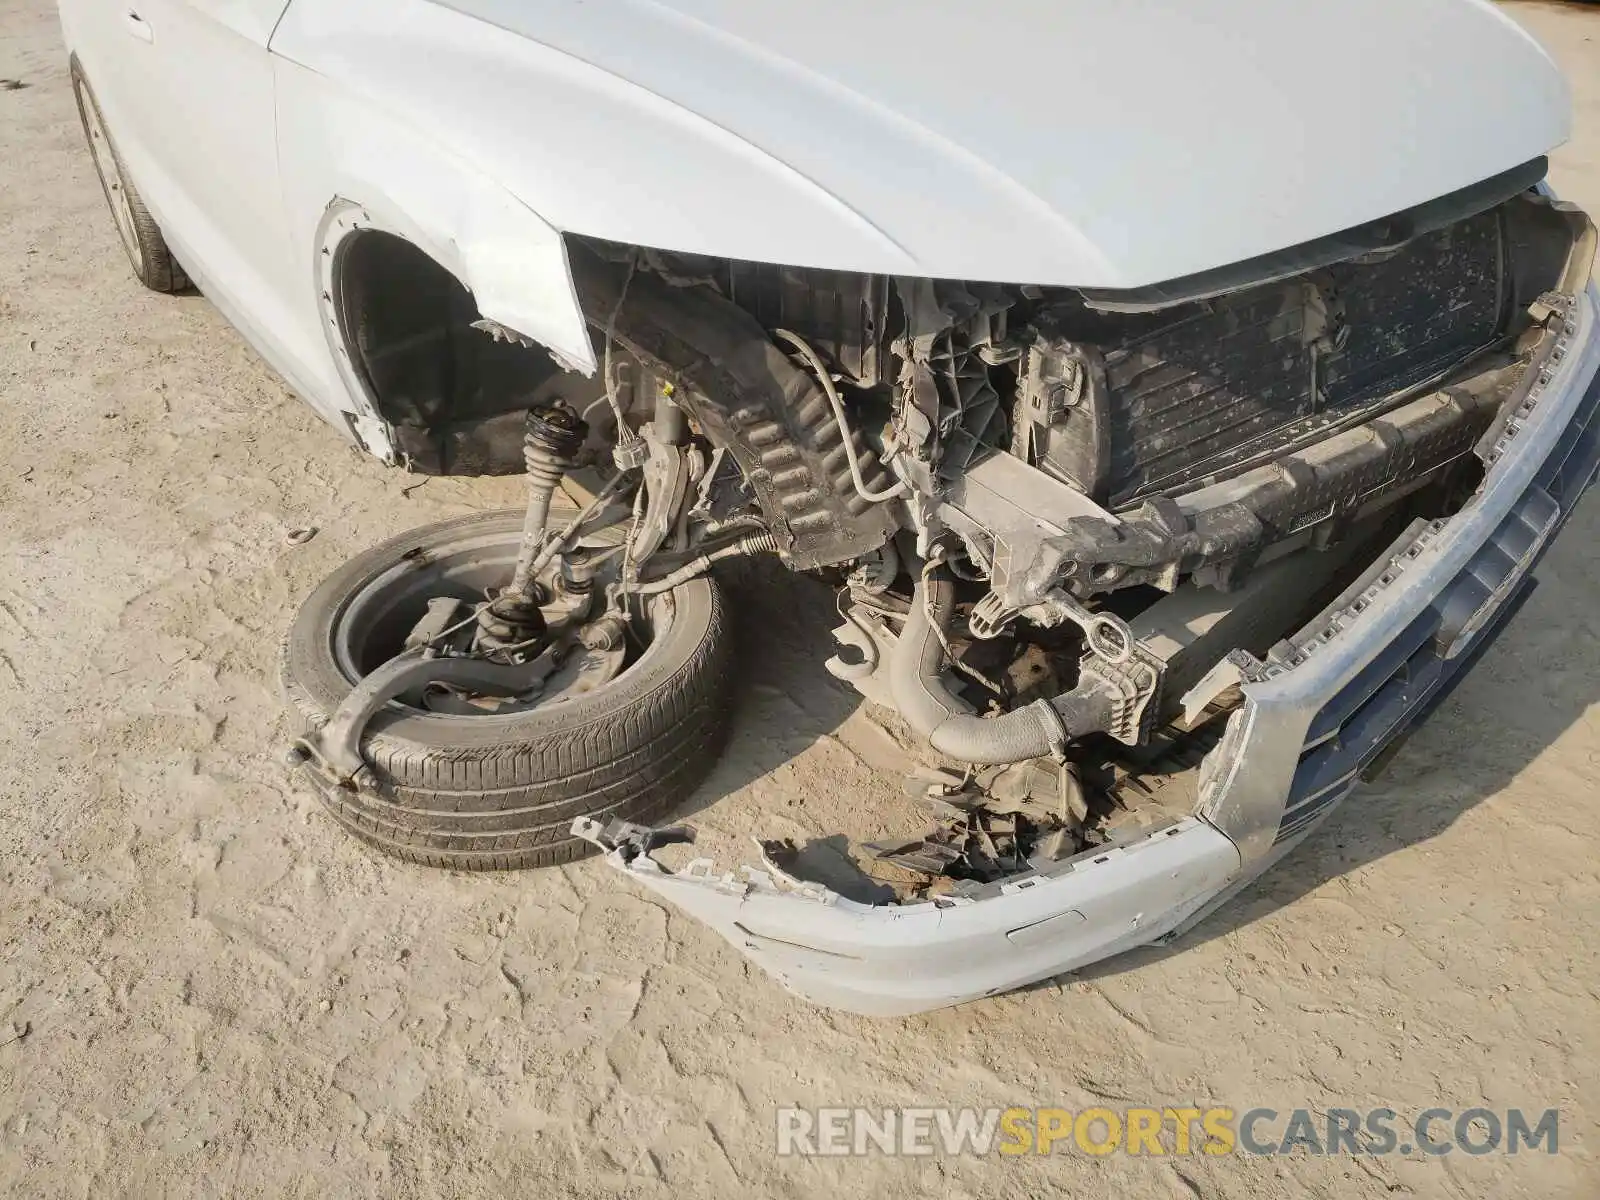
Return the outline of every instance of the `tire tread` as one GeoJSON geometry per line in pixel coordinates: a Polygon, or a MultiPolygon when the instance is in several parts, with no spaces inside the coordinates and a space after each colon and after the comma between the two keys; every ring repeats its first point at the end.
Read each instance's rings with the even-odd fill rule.
{"type": "MultiPolygon", "coordinates": [[[[703,779],[721,747],[726,731],[733,660],[731,624],[719,586],[709,577],[700,583],[706,609],[702,622],[683,617],[669,628],[699,639],[682,661],[618,709],[496,744],[454,745],[401,734],[376,722],[362,740],[363,755],[379,781],[376,791],[338,788],[307,771],[312,786],[333,819],[366,844],[408,862],[462,870],[506,870],[570,863],[593,849],[569,833],[573,818],[585,815],[646,822],[670,813],[703,779]]],[[[282,648],[281,677],[289,704],[308,727],[321,726],[339,701],[326,631],[343,599],[370,568],[392,554],[483,521],[506,520],[507,514],[483,514],[412,532],[352,559],[307,600],[282,648]]]]}

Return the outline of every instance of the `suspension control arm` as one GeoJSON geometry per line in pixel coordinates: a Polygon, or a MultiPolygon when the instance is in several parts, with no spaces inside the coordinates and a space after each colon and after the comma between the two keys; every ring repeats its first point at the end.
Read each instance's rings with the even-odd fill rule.
{"type": "Polygon", "coordinates": [[[355,788],[371,776],[370,768],[360,754],[360,741],[370,721],[390,700],[429,683],[446,683],[492,694],[513,695],[533,687],[550,672],[550,664],[544,656],[523,664],[501,664],[473,658],[423,657],[424,649],[419,647],[402,653],[364,677],[321,727],[294,741],[287,755],[291,765],[305,765],[328,778],[336,787],[355,788]]]}

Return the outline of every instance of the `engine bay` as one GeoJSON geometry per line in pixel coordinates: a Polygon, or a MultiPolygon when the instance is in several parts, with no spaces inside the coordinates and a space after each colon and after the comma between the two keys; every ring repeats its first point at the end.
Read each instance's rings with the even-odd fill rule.
{"type": "MultiPolygon", "coordinates": [[[[906,787],[930,811],[927,831],[858,847],[866,872],[907,900],[992,881],[1143,833],[1194,810],[1196,768],[1219,737],[1246,670],[1340,595],[1406,526],[1454,513],[1482,480],[1481,444],[1522,387],[1541,331],[1539,297],[1559,286],[1589,228],[1580,215],[1531,192],[1379,250],[1196,300],[1119,305],[1066,289],[857,275],[707,259],[573,239],[574,276],[610,363],[629,357],[632,388],[669,379],[693,427],[739,465],[729,506],[769,529],[790,566],[840,575],[833,674],[900,718],[930,765],[906,787]]],[[[764,847],[770,866],[793,860],[792,848],[764,847]]]]}

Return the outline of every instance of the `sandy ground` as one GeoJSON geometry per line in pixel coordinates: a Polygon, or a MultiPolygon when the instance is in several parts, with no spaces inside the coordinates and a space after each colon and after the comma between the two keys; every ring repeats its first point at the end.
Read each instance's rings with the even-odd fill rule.
{"type": "MultiPolygon", "coordinates": [[[[599,863],[485,879],[412,868],[374,857],[340,832],[287,777],[274,656],[295,605],[344,555],[417,522],[515,500],[515,484],[412,479],[361,458],[315,420],[200,297],[156,297],[131,280],[80,139],[52,9],[42,0],[0,1],[0,74],[28,85],[0,96],[0,946],[0,1186],[21,1195],[690,1194],[953,1196],[1060,1193],[1120,1197],[1600,1196],[1593,1114],[1600,1111],[1597,782],[1600,778],[1599,504],[1586,503],[1542,570],[1543,585],[1512,630],[1391,770],[1272,875],[1182,943],[1025,993],[908,1021],[877,1022],[822,1012],[789,997],[710,933],[631,889],[599,863]],[[1110,1160],[777,1160],[773,1111],[780,1104],[1096,1104],[1560,1108],[1564,1154],[1476,1159],[1110,1160]],[[286,529],[320,526],[309,546],[287,547],[286,529]]],[[[893,816],[892,744],[822,668],[827,606],[777,601],[800,583],[763,575],[742,585],[739,604],[763,623],[744,650],[748,681],[727,757],[695,799],[696,818],[720,837],[829,833],[844,808],[893,816]]],[[[1600,212],[1600,11],[1520,4],[1514,10],[1562,59],[1578,90],[1577,140],[1554,159],[1557,187],[1600,212]]]]}

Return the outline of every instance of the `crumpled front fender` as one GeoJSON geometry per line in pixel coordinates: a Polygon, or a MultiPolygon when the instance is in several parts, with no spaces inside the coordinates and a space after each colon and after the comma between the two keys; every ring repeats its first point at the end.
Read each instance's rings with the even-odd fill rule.
{"type": "Polygon", "coordinates": [[[472,293],[481,315],[536,340],[588,374],[596,369],[592,347],[569,275],[562,235],[491,175],[474,168],[442,145],[314,72],[283,62],[279,67],[280,164],[291,229],[308,264],[315,262],[328,239],[327,214],[331,204],[342,200],[358,208],[363,224],[410,240],[461,281],[472,293]]]}

